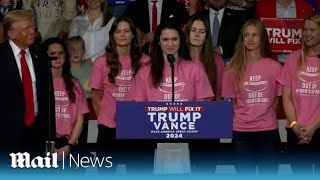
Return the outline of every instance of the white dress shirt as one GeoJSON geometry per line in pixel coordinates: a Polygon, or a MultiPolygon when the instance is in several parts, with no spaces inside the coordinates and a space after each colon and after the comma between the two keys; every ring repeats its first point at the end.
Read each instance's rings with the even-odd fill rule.
{"type": "MultiPolygon", "coordinates": [[[[279,18],[296,18],[297,16],[296,10],[296,6],[295,1],[291,1],[293,2],[287,7],[286,8],[280,5],[277,0],[276,5],[276,17],[279,18]]],[[[286,58],[287,58],[288,54],[289,53],[281,53],[277,55],[278,61],[284,63],[286,58]]]]}
{"type": "Polygon", "coordinates": [[[220,13],[218,15],[218,19],[221,27],[221,24],[225,8],[223,8],[218,11],[216,11],[211,8],[209,8],[209,14],[210,26],[211,30],[213,27],[213,23],[215,15],[216,12],[220,13]]]}
{"type": "Polygon", "coordinates": [[[109,41],[109,32],[113,23],[116,17],[112,17],[106,25],[102,27],[101,26],[103,23],[103,13],[101,13],[99,17],[92,23],[90,21],[88,14],[86,14],[82,16],[77,16],[73,19],[69,29],[69,37],[76,36],[80,36],[84,39],[86,52],[85,51],[84,59],[90,59],[94,62],[96,58],[104,54],[105,54],[105,50],[106,46],[109,41]]]}
{"type": "MultiPolygon", "coordinates": [[[[31,77],[32,83],[33,92],[34,106],[34,111],[36,116],[38,113],[37,93],[36,90],[36,80],[34,68],[31,55],[29,49],[27,48],[28,49],[24,49],[26,53],[25,55],[27,64],[28,66],[31,77]]],[[[9,40],[9,43],[11,47],[14,54],[14,55],[19,72],[19,74],[22,82],[21,61],[21,55],[20,53],[22,49],[21,49],[11,40],[9,40]]]]}
{"type": "Polygon", "coordinates": [[[295,1],[291,1],[293,2],[287,7],[285,7],[281,6],[277,1],[276,4],[276,14],[277,18],[295,18],[297,17],[296,10],[296,6],[295,1]]]}

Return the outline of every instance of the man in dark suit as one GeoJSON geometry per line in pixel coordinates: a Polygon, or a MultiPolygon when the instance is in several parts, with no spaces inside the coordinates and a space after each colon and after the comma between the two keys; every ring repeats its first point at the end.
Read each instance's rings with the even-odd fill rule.
{"type": "Polygon", "coordinates": [[[141,30],[144,33],[146,46],[149,47],[149,45],[153,40],[154,35],[154,31],[152,31],[152,18],[153,2],[157,7],[157,16],[158,16],[156,25],[160,25],[159,24],[169,20],[173,22],[178,25],[182,25],[186,23],[188,19],[188,13],[183,5],[179,3],[175,0],[137,0],[128,5],[125,15],[131,18],[135,24],[137,28],[141,30]]]}
{"type": "Polygon", "coordinates": [[[209,10],[204,12],[209,18],[210,22],[210,26],[213,40],[213,44],[217,53],[221,54],[226,63],[228,62],[233,55],[235,50],[235,46],[239,36],[240,31],[242,27],[246,20],[246,12],[238,10],[233,10],[226,7],[228,0],[208,0],[209,10]],[[218,19],[219,22],[215,29],[214,26],[214,19],[218,19]],[[212,35],[216,30],[217,36],[212,35]],[[214,16],[217,15],[217,18],[214,16]]]}
{"type": "Polygon", "coordinates": [[[55,137],[54,104],[53,93],[49,94],[48,90],[49,84],[49,73],[48,62],[43,59],[37,59],[34,54],[34,50],[30,46],[34,43],[35,33],[32,19],[32,15],[29,11],[21,10],[12,10],[3,19],[4,34],[7,40],[0,45],[0,55],[1,53],[0,64],[1,89],[0,98],[0,152],[2,157],[8,156],[7,152],[37,152],[45,154],[45,144],[49,137],[49,132],[51,137],[55,137]],[[52,120],[50,126],[48,121],[49,115],[49,96],[51,100],[51,114],[52,120]]]}

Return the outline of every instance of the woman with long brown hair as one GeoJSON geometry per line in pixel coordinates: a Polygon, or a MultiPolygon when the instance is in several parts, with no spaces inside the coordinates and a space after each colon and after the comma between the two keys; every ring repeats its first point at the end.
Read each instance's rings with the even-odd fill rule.
{"type": "Polygon", "coordinates": [[[224,74],[222,92],[223,97],[232,98],[234,112],[233,125],[233,138],[234,150],[238,157],[236,165],[237,172],[242,173],[255,173],[255,166],[259,164],[259,173],[276,173],[277,168],[276,161],[276,156],[279,150],[280,137],[278,130],[278,123],[275,110],[278,102],[278,96],[282,95],[281,86],[275,81],[281,70],[281,65],[271,58],[271,53],[267,31],[263,24],[257,20],[249,20],[243,25],[236,47],[236,51],[224,74]]]}
{"type": "Polygon", "coordinates": [[[189,47],[189,50],[192,60],[200,64],[204,69],[207,75],[212,89],[215,95],[215,100],[221,100],[222,77],[224,70],[224,62],[221,56],[213,51],[213,49],[211,37],[210,28],[208,20],[204,15],[196,14],[190,18],[186,26],[186,31],[185,29],[186,35],[187,43],[189,47]]]}
{"type": "Polygon", "coordinates": [[[137,34],[136,28],[130,19],[126,17],[119,17],[114,22],[110,30],[110,40],[106,48],[106,53],[98,58],[97,59],[94,64],[90,78],[89,85],[92,89],[92,95],[93,105],[98,118],[97,120],[98,124],[98,136],[97,141],[98,147],[103,149],[107,148],[111,149],[116,147],[116,121],[115,117],[116,111],[116,101],[123,101],[128,100],[127,94],[131,86],[132,80],[139,68],[141,64],[149,59],[147,56],[142,56],[140,49],[138,45],[137,34]]]}
{"type": "Polygon", "coordinates": [[[170,22],[163,23],[158,26],[155,33],[155,37],[153,42],[154,50],[151,55],[150,63],[147,64],[140,69],[132,85],[129,95],[130,99],[137,101],[172,101],[172,81],[174,81],[174,101],[191,101],[212,99],[214,95],[209,83],[208,79],[202,67],[198,64],[192,61],[188,50],[184,34],[180,28],[169,21],[170,22]],[[174,79],[172,79],[170,65],[168,58],[170,54],[174,56],[175,60],[174,65],[174,79]]]}
{"type": "Polygon", "coordinates": [[[69,55],[66,46],[62,39],[56,38],[48,38],[40,47],[39,52],[39,56],[43,60],[47,60],[46,56],[47,57],[55,57],[56,60],[51,61],[51,68],[53,80],[53,86],[55,97],[55,106],[56,128],[56,138],[55,147],[58,154],[58,158],[66,157],[73,149],[77,145],[83,126],[84,118],[84,114],[89,112],[88,108],[85,94],[83,89],[81,85],[78,80],[72,76],[70,69],[70,62],[69,55]]]}

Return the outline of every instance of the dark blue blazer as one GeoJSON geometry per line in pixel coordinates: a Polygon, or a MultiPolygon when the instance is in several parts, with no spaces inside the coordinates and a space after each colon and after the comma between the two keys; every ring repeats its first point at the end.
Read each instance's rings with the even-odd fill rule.
{"type": "MultiPolygon", "coordinates": [[[[150,31],[149,13],[148,4],[148,0],[136,0],[136,1],[129,4],[125,13],[125,15],[131,18],[137,27],[145,33],[151,32],[150,31]]],[[[188,18],[188,13],[183,5],[174,0],[163,0],[161,16],[161,23],[166,21],[171,17],[169,16],[173,16],[174,22],[178,24],[179,25],[185,24],[187,22],[188,18]]]]}
{"type": "MultiPolygon", "coordinates": [[[[243,25],[247,19],[245,11],[238,10],[234,10],[227,8],[226,7],[223,15],[219,32],[218,40],[218,44],[222,47],[223,51],[223,55],[222,55],[224,59],[228,59],[232,57],[234,53],[237,40],[238,40],[241,29],[243,25]]],[[[204,13],[209,19],[209,11],[205,11],[204,13]]]]}
{"type": "Polygon", "coordinates": [[[29,47],[32,58],[35,72],[38,109],[38,114],[33,125],[27,128],[24,124],[25,103],[20,75],[14,55],[8,40],[0,45],[0,76],[1,80],[0,95],[0,146],[2,151],[8,150],[9,151],[20,151],[31,148],[43,148],[43,153],[45,149],[45,142],[49,136],[49,98],[51,98],[51,117],[52,117],[50,133],[51,133],[51,137],[55,137],[55,133],[54,98],[53,91],[50,95],[48,90],[49,84],[49,70],[47,61],[38,59],[35,56],[35,51],[29,47]],[[32,139],[25,139],[30,136],[26,132],[32,132],[32,139]]]}

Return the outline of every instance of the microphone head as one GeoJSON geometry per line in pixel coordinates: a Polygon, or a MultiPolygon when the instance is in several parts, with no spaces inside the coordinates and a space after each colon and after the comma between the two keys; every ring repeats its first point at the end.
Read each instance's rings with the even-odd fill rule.
{"type": "Polygon", "coordinates": [[[175,58],[173,54],[168,54],[167,57],[168,62],[171,64],[173,64],[175,62],[175,58]]]}

